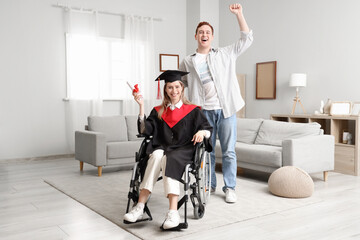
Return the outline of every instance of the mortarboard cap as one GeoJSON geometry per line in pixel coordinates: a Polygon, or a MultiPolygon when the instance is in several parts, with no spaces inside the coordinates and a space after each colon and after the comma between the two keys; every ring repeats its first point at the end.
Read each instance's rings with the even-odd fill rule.
{"type": "Polygon", "coordinates": [[[181,77],[188,74],[189,72],[180,71],[176,70],[168,70],[159,75],[155,81],[164,80],[165,82],[165,83],[177,81],[181,81],[181,77]]]}
{"type": "Polygon", "coordinates": [[[155,81],[159,81],[158,82],[157,99],[161,99],[160,86],[160,80],[164,80],[165,82],[165,83],[177,81],[181,81],[181,76],[187,75],[189,72],[180,71],[176,70],[167,70],[158,76],[155,81]]]}

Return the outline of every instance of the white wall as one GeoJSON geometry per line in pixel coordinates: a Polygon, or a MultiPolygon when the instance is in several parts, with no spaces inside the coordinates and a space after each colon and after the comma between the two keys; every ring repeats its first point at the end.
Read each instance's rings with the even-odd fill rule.
{"type": "MultiPolygon", "coordinates": [[[[237,72],[247,74],[246,100],[247,104],[246,114],[248,118],[262,117],[268,119],[271,113],[290,113],[295,93],[295,89],[288,87],[290,73],[302,72],[308,75],[307,87],[300,90],[300,95],[304,106],[308,113],[312,113],[320,108],[320,101],[329,98],[335,101],[349,100],[354,101],[360,101],[360,43],[360,15],[358,11],[360,7],[360,1],[354,0],[319,0],[315,1],[309,0],[300,1],[276,0],[271,1],[265,0],[243,0],[244,13],[250,27],[254,32],[254,43],[244,55],[240,56],[237,62],[237,72]],[[277,61],[277,91],[275,100],[255,100],[256,72],[256,62],[277,61]]],[[[233,42],[239,34],[238,27],[234,17],[228,13],[228,5],[237,1],[224,0],[220,2],[220,46],[224,46],[233,42]]],[[[297,107],[297,113],[301,113],[301,108],[297,107]]]]}
{"type": "Polygon", "coordinates": [[[197,25],[200,21],[200,0],[187,0],[187,21],[186,30],[187,36],[186,40],[187,46],[186,44],[187,51],[187,55],[194,53],[197,47],[197,43],[194,37],[195,35],[195,30],[197,25]]]}
{"type": "MultiPolygon", "coordinates": [[[[65,107],[67,103],[62,100],[66,95],[64,32],[62,10],[50,6],[57,3],[120,13],[164,18],[163,22],[154,22],[155,38],[155,52],[156,72],[159,67],[158,53],[179,54],[181,59],[186,55],[186,1],[180,0],[139,0],[135,1],[121,0],[86,0],[73,0],[69,1],[53,0],[49,1],[39,0],[1,0],[0,5],[0,133],[0,159],[44,156],[71,153],[66,141],[65,126],[65,107]]],[[[119,113],[120,103],[109,102],[103,107],[106,115],[119,113]]]]}
{"type": "MultiPolygon", "coordinates": [[[[200,10],[200,21],[204,21],[208,22],[213,26],[214,30],[214,38],[212,43],[212,47],[217,48],[219,45],[219,32],[216,31],[219,29],[219,0],[200,0],[201,5],[200,10]]],[[[195,27],[193,31],[194,33],[195,29],[195,27]]]]}
{"type": "MultiPolygon", "coordinates": [[[[218,30],[219,24],[219,0],[187,0],[187,22],[186,29],[187,37],[186,41],[187,45],[187,55],[194,53],[197,48],[197,42],[195,39],[195,31],[197,26],[199,22],[205,21],[210,23],[214,27],[214,31],[218,30]]],[[[213,47],[218,47],[219,41],[219,36],[218,32],[215,32],[214,37],[212,44],[213,47]]]]}

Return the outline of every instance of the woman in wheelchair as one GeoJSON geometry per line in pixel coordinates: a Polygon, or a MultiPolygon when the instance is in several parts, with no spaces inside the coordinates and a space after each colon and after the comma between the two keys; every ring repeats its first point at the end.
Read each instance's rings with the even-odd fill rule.
{"type": "Polygon", "coordinates": [[[180,222],[180,216],[178,212],[178,200],[180,192],[180,181],[185,170],[187,164],[192,162],[195,150],[195,144],[203,141],[204,138],[209,138],[211,134],[212,128],[204,115],[198,106],[191,104],[184,95],[184,85],[181,81],[181,76],[188,74],[187,72],[168,70],[159,76],[155,81],[165,80],[165,85],[163,91],[164,98],[161,105],[153,108],[148,118],[144,114],[144,105],[143,98],[138,93],[133,92],[134,99],[139,105],[138,131],[147,136],[152,136],[151,144],[149,144],[146,151],[149,157],[143,180],[140,185],[140,191],[139,198],[137,203],[130,212],[124,215],[124,220],[131,222],[135,222],[143,217],[144,207],[152,191],[161,171],[163,179],[165,195],[169,200],[169,209],[162,227],[164,229],[172,229],[177,227],[180,222]]]}

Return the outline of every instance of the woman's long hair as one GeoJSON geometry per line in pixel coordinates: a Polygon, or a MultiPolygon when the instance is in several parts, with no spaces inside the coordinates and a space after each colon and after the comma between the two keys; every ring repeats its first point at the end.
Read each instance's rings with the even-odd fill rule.
{"type": "MultiPolygon", "coordinates": [[[[163,90],[163,95],[164,97],[161,106],[160,110],[158,112],[158,117],[160,120],[162,115],[167,109],[167,107],[169,103],[171,103],[170,97],[168,95],[166,91],[166,89],[167,83],[165,83],[163,90]]],[[[183,82],[179,81],[180,84],[182,88],[180,99],[182,100],[183,104],[191,105],[192,103],[186,98],[184,94],[184,90],[185,86],[184,86],[183,82]]]]}

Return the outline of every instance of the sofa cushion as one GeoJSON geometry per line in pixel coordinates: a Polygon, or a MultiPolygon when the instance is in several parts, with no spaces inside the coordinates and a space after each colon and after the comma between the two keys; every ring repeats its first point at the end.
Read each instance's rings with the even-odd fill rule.
{"type": "Polygon", "coordinates": [[[139,140],[139,138],[137,136],[138,132],[137,125],[138,116],[136,115],[127,115],[129,116],[125,116],[127,127],[127,132],[128,140],[130,141],[139,140]]]}
{"type": "Polygon", "coordinates": [[[127,141],[125,142],[111,142],[107,143],[107,158],[110,159],[123,158],[134,157],[134,163],[135,161],[135,151],[136,153],[139,149],[142,141],[127,141]]]}
{"type": "Polygon", "coordinates": [[[251,119],[241,118],[237,118],[237,141],[250,144],[253,144],[255,140],[260,127],[263,121],[263,119],[251,119]]]}
{"type": "Polygon", "coordinates": [[[279,121],[269,120],[264,120],[260,128],[257,136],[255,140],[255,144],[261,144],[277,146],[282,146],[282,141],[288,139],[294,139],[309,136],[319,135],[321,133],[320,129],[321,125],[315,122],[311,123],[292,123],[279,121]]]}
{"type": "Polygon", "coordinates": [[[100,132],[105,134],[106,135],[106,139],[108,142],[117,141],[126,141],[128,140],[127,129],[125,118],[124,116],[89,116],[88,119],[88,127],[90,131],[100,132]]]}
{"type": "MultiPolygon", "coordinates": [[[[237,142],[235,148],[238,163],[239,162],[243,162],[265,166],[273,167],[277,168],[282,166],[282,147],[265,145],[246,144],[246,143],[237,142]]],[[[220,160],[222,157],[221,149],[219,141],[217,139],[217,143],[215,147],[215,157],[220,160]]],[[[216,161],[221,162],[222,161],[216,161]]]]}
{"type": "Polygon", "coordinates": [[[237,162],[243,162],[265,166],[273,167],[277,168],[282,166],[282,147],[273,146],[267,145],[262,145],[248,144],[237,142],[235,149],[237,157],[237,162]]]}

